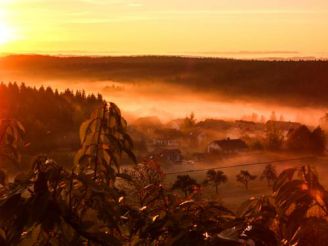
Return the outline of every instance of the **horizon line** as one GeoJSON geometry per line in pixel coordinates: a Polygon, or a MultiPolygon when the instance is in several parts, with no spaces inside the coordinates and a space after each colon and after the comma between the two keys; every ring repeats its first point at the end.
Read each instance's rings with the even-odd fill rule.
{"type": "Polygon", "coordinates": [[[213,59],[239,60],[243,60],[276,61],[292,61],[313,60],[324,61],[328,60],[328,53],[324,52],[318,52],[311,55],[302,55],[302,53],[298,51],[281,51],[277,50],[269,51],[250,51],[244,50],[246,51],[219,52],[187,52],[175,53],[175,52],[163,54],[159,53],[136,53],[114,52],[85,52],[77,53],[81,51],[63,52],[0,52],[0,58],[8,57],[13,56],[38,56],[61,57],[88,57],[92,58],[119,57],[178,57],[184,58],[213,59]],[[271,56],[275,54],[279,55],[288,54],[295,56],[271,56]],[[267,55],[272,55],[270,56],[256,57],[256,55],[267,55]],[[220,55],[234,55],[232,56],[218,56],[220,55]],[[238,55],[243,56],[247,57],[238,57],[238,55]],[[322,54],[317,56],[314,54],[322,54]],[[254,55],[253,58],[249,56],[254,55]]]}

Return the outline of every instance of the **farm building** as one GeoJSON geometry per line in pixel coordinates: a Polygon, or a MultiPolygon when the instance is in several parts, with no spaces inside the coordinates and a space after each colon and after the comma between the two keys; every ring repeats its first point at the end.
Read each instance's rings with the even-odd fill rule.
{"type": "Polygon", "coordinates": [[[234,139],[226,138],[228,139],[218,140],[212,141],[208,146],[207,151],[208,149],[208,153],[234,153],[244,151],[248,149],[248,147],[246,143],[243,140],[239,139],[234,139]]]}

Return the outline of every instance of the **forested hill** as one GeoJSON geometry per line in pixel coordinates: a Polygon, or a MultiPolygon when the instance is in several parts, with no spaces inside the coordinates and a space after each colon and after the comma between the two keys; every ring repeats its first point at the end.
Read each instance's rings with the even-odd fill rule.
{"type": "Polygon", "coordinates": [[[43,79],[54,78],[58,79],[99,80],[112,80],[122,82],[132,81],[137,82],[144,81],[171,83],[202,91],[227,95],[239,98],[249,98],[254,99],[283,101],[294,104],[310,106],[317,105],[328,106],[328,97],[321,96],[328,94],[328,61],[259,61],[205,58],[167,57],[146,56],[142,57],[59,57],[28,55],[17,55],[0,58],[0,73],[10,78],[18,73],[22,78],[37,77],[43,79]]]}
{"type": "Polygon", "coordinates": [[[103,100],[101,95],[86,95],[84,91],[80,91],[74,92],[70,90],[63,92],[59,92],[49,87],[45,88],[41,87],[38,89],[25,86],[25,84],[18,85],[14,83],[5,84],[1,82],[0,87],[0,119],[8,119],[12,118],[21,121],[26,129],[26,135],[27,151],[33,153],[45,153],[51,150],[58,150],[62,148],[71,150],[79,148],[79,138],[78,133],[80,124],[94,111],[97,106],[101,104],[103,100]]]}

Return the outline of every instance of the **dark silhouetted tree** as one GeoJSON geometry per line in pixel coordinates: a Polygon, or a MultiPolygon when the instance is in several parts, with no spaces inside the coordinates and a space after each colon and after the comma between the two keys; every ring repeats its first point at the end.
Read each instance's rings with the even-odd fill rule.
{"type": "Polygon", "coordinates": [[[206,175],[207,177],[204,182],[204,184],[211,183],[213,183],[215,187],[216,193],[216,194],[218,193],[218,189],[219,185],[220,185],[227,182],[228,178],[227,177],[224,173],[224,172],[219,170],[217,171],[213,170],[208,170],[206,175]]]}
{"type": "Polygon", "coordinates": [[[298,128],[289,132],[287,136],[287,146],[289,150],[294,151],[298,151],[296,152],[303,151],[310,152],[320,154],[324,153],[326,144],[326,139],[324,131],[319,127],[318,127],[311,132],[305,125],[303,125],[298,128]]]}
{"type": "Polygon", "coordinates": [[[182,191],[185,197],[186,197],[193,192],[195,188],[199,186],[199,185],[196,180],[192,178],[188,175],[179,175],[176,180],[174,184],[172,186],[172,190],[178,190],[182,191]]]}
{"type": "Polygon", "coordinates": [[[322,154],[323,154],[325,150],[326,146],[326,139],[325,132],[319,127],[315,128],[311,134],[312,151],[315,153],[322,154]]]}
{"type": "Polygon", "coordinates": [[[23,82],[19,87],[16,83],[7,83],[9,84],[0,83],[0,114],[2,118],[19,120],[28,130],[26,134],[26,141],[32,143],[27,150],[31,154],[36,154],[41,152],[45,153],[52,152],[58,148],[72,150],[76,150],[79,146],[78,136],[77,131],[80,125],[97,107],[103,103],[102,97],[96,98],[96,95],[86,95],[83,91],[76,94],[72,91],[68,89],[63,92],[59,92],[49,87],[42,87],[38,88],[26,86],[23,82]],[[48,141],[38,141],[46,138],[48,141]]]}
{"type": "Polygon", "coordinates": [[[310,149],[311,141],[311,131],[304,125],[301,126],[291,131],[290,131],[287,136],[287,142],[286,140],[287,147],[289,150],[294,151],[307,151],[310,149]]]}
{"type": "Polygon", "coordinates": [[[246,170],[241,170],[239,174],[236,175],[236,178],[238,182],[242,183],[245,187],[246,190],[248,190],[249,184],[249,182],[256,179],[256,176],[251,174],[246,170]]]}
{"type": "Polygon", "coordinates": [[[188,116],[184,118],[186,119],[184,119],[182,127],[186,128],[190,128],[195,126],[196,122],[195,116],[193,112],[188,116]]]}
{"type": "Polygon", "coordinates": [[[282,132],[279,128],[275,122],[270,123],[272,124],[267,124],[266,129],[266,140],[267,148],[271,150],[277,150],[281,149],[284,141],[284,137],[282,132]]]}

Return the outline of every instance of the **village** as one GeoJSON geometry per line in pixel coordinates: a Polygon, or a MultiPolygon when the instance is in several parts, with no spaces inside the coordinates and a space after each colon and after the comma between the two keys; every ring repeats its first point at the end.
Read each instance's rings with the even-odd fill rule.
{"type": "MultiPolygon", "coordinates": [[[[296,122],[271,119],[264,122],[258,122],[247,120],[242,120],[228,121],[216,119],[207,119],[197,122],[193,114],[183,119],[173,120],[165,124],[161,123],[159,119],[155,117],[146,117],[138,119],[130,125],[129,131],[135,142],[135,150],[140,161],[155,160],[163,165],[178,164],[192,164],[196,162],[214,162],[221,159],[235,156],[241,153],[256,151],[293,152],[297,152],[323,154],[326,150],[325,144],[326,140],[324,130],[318,126],[306,126],[296,122]],[[307,145],[303,144],[303,140],[307,140],[307,145]]],[[[324,121],[321,125],[325,126],[324,121]]]]}

